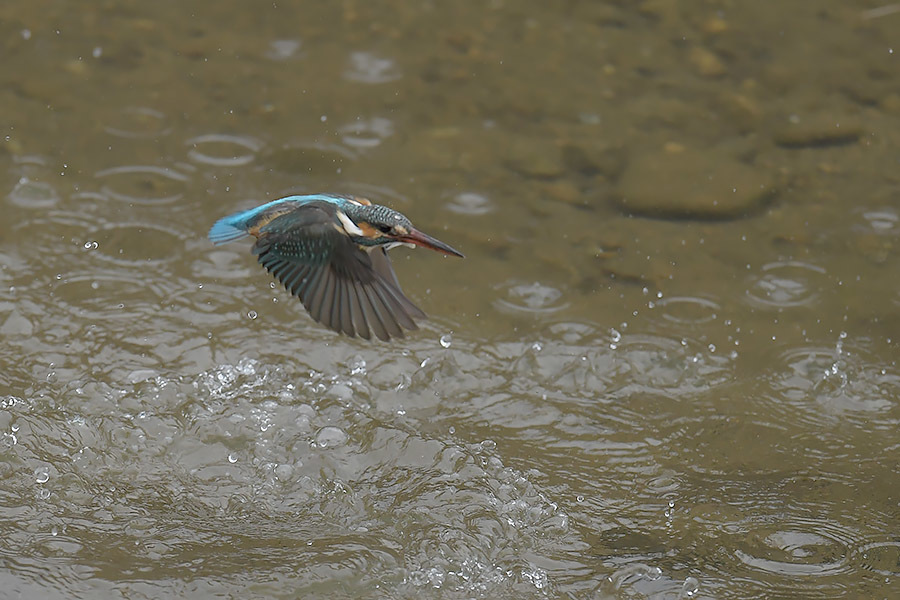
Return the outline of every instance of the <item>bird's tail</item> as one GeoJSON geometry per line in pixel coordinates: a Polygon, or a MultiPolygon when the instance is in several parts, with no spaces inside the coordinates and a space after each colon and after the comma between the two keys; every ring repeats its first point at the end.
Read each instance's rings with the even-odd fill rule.
{"type": "Polygon", "coordinates": [[[247,229],[247,222],[248,210],[222,218],[213,225],[208,234],[208,238],[216,245],[222,244],[247,237],[249,235],[247,229]]]}

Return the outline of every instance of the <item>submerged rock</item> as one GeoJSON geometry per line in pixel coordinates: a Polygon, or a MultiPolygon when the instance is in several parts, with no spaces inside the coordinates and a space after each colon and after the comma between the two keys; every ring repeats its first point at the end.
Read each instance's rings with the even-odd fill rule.
{"type": "Polygon", "coordinates": [[[806,148],[836,146],[854,143],[862,136],[862,128],[858,121],[854,118],[838,115],[826,114],[792,118],[775,131],[773,136],[776,144],[786,148],[806,148]]]}
{"type": "Polygon", "coordinates": [[[767,173],[733,159],[685,149],[678,146],[676,151],[659,151],[643,155],[631,162],[618,183],[616,201],[621,209],[630,213],[660,218],[733,219],[762,210],[773,195],[774,188],[767,173]]]}

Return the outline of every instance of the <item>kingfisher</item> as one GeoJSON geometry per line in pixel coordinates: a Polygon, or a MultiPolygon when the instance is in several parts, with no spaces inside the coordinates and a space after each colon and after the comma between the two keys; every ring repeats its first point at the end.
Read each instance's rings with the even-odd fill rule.
{"type": "Polygon", "coordinates": [[[406,216],[388,207],[374,204],[366,198],[346,195],[314,194],[288,196],[220,219],[210,229],[208,238],[217,245],[252,236],[257,238],[251,250],[262,266],[283,284],[286,290],[299,299],[314,320],[339,333],[370,339],[372,333],[383,341],[403,336],[403,329],[418,330],[415,320],[427,317],[403,292],[386,252],[395,246],[425,247],[447,255],[463,257],[462,253],[415,228],[406,216]]]}

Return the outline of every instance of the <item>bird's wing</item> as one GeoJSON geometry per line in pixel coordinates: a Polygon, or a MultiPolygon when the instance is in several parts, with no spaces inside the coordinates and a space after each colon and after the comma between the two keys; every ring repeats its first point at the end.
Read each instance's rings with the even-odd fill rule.
{"type": "Polygon", "coordinates": [[[417,329],[414,319],[426,316],[402,292],[384,250],[379,248],[367,252],[361,249],[344,233],[336,228],[332,214],[323,207],[311,205],[280,215],[259,228],[253,250],[262,265],[280,281],[288,291],[297,296],[314,319],[335,331],[351,336],[358,335],[368,340],[371,332],[383,340],[403,336],[402,328],[417,329]]]}

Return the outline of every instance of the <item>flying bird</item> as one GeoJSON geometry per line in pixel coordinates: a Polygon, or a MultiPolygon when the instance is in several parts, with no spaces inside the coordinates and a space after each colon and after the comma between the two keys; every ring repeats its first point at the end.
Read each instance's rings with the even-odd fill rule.
{"type": "Polygon", "coordinates": [[[372,333],[383,341],[403,336],[403,329],[418,330],[415,320],[426,316],[402,291],[386,251],[400,245],[425,247],[448,255],[463,257],[461,253],[448,245],[415,229],[407,217],[388,207],[374,204],[362,197],[326,194],[288,196],[223,218],[214,224],[207,237],[216,245],[252,236],[256,238],[252,251],[262,266],[275,276],[291,294],[297,296],[313,319],[338,333],[370,339],[372,333]]]}

